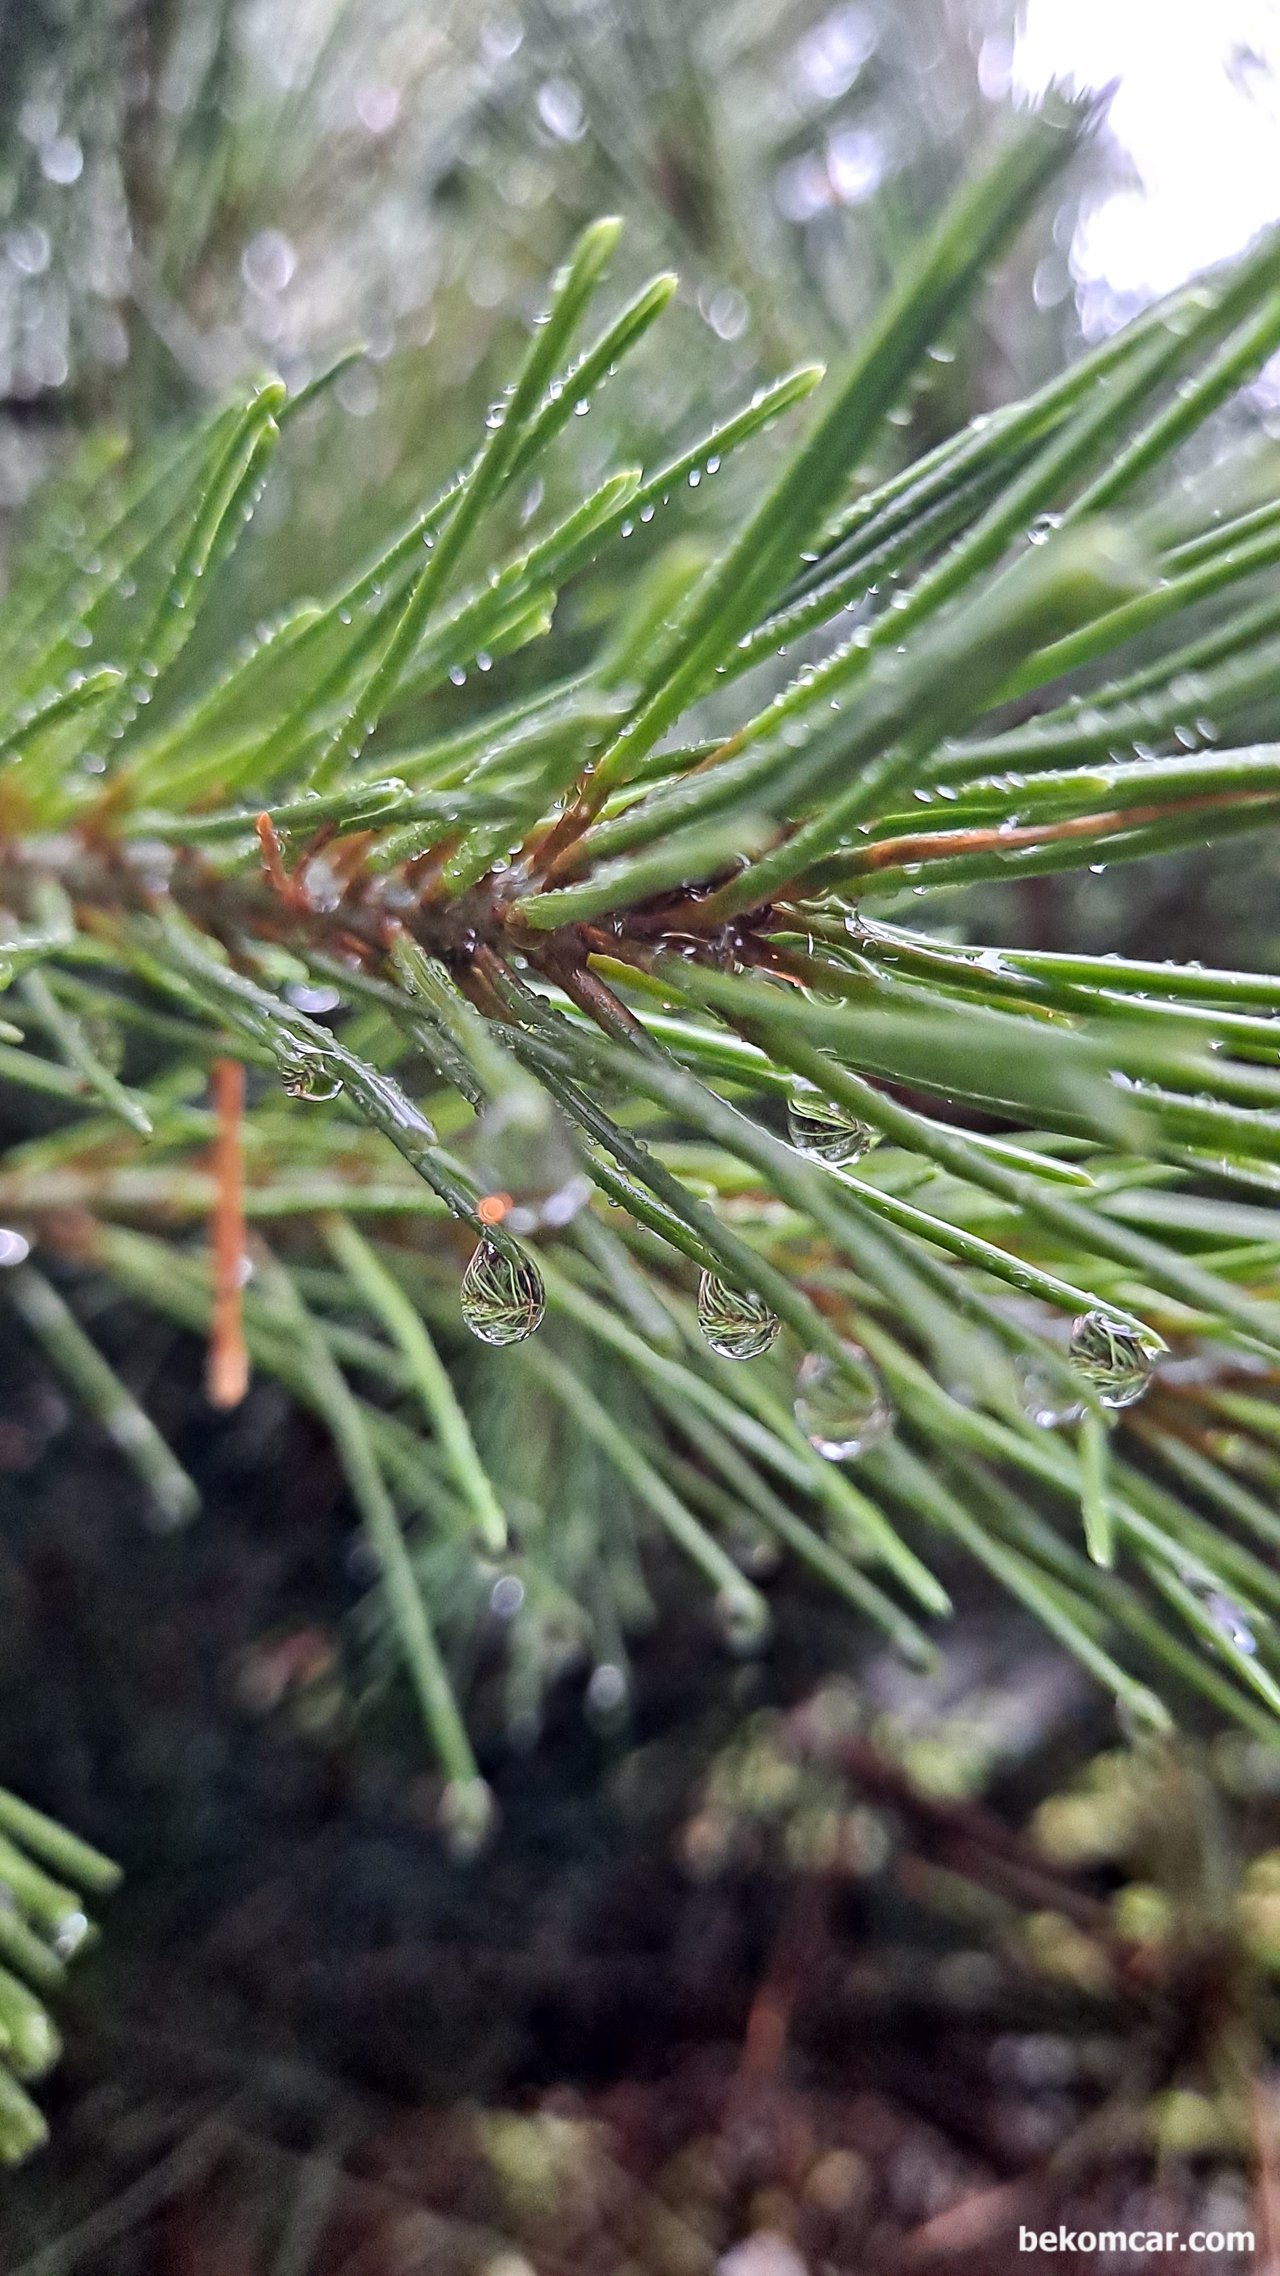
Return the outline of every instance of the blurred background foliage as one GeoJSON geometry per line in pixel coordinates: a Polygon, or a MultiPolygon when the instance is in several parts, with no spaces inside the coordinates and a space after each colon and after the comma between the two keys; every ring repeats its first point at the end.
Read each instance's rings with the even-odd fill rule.
{"type": "MultiPolygon", "coordinates": [[[[103,425],[148,438],[266,365],[296,386],[354,340],[366,344],[288,490],[273,486],[274,545],[255,573],[286,587],[321,546],[327,565],[357,553],[368,529],[455,461],[548,275],[586,220],[606,209],[626,215],[625,284],[664,262],[681,272],[679,306],[657,346],[635,361],[558,462],[567,497],[582,496],[622,435],[637,458],[739,403],[754,381],[844,347],[971,156],[1010,45],[1013,7],[997,0],[818,6],[807,0],[499,8],[197,0],[158,5],[82,0],[82,5],[7,10],[1,52],[5,258],[0,275],[0,393],[5,398],[4,502],[12,515],[76,430],[103,425]]],[[[1025,237],[1013,275],[956,343],[938,341],[928,377],[898,415],[903,456],[1054,368],[1076,332],[1066,261],[1080,185],[1025,237]]]]}

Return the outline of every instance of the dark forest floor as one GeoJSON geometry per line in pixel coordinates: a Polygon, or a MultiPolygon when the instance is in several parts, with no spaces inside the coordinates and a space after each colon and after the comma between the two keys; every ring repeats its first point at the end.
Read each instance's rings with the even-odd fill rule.
{"type": "MultiPolygon", "coordinates": [[[[1157,1958],[1115,1938],[1111,1870],[1064,1870],[1025,1838],[1033,1808],[1117,1736],[1106,1704],[1004,1607],[965,1605],[936,1678],[907,1677],[820,1600],[780,1586],[778,1640],[763,1662],[738,1664],[713,1649],[705,1616],[678,1600],[637,1659],[634,1718],[622,1729],[591,1724],[578,1677],[559,1685],[538,1747],[519,1754],[495,1737],[485,1758],[503,1813],[491,1850],[467,1867],[445,1854],[411,1725],[394,1693],[353,1719],[351,1618],[363,1585],[327,1444],[262,1390],[230,1424],[185,1423],[184,1355],[156,1338],[160,1414],[200,1472],[209,1508],[181,1540],[147,1533],[128,1482],[23,1356],[11,1352],[0,1407],[0,1723],[4,1779],[122,1858],[128,1877],[97,1950],[75,1973],[65,2060],[44,2094],[54,2143],[0,2191],[0,2268],[18,2276],[795,2276],[825,2270],[987,2276],[1049,2263],[1019,2250],[1019,2229],[1263,2230],[1272,2196],[1269,2103],[1260,2099],[1243,2132],[1213,2120],[1214,2067],[1244,1995],[1235,1946],[1209,1919],[1157,1958]],[[947,1797],[937,1764],[967,1750],[972,1766],[947,1797]]],[[[1260,2253],[1057,2251],[1055,2268],[1223,2271],[1280,2264],[1260,2253]]],[[[1280,1804],[1252,1803],[1250,1848],[1280,1843],[1280,1804]]],[[[479,1728],[498,1721],[483,1660],[474,1687],[479,1728]]]]}

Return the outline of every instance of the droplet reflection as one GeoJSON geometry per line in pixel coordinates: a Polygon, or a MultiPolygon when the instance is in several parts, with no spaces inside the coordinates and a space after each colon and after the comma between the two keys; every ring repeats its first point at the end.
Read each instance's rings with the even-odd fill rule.
{"type": "Polygon", "coordinates": [[[487,1240],[479,1243],[464,1273],[460,1291],[462,1315],[472,1334],[485,1344],[500,1347],[521,1342],[538,1330],[545,1312],[545,1293],[540,1273],[529,1257],[512,1258],[487,1240]]]}
{"type": "Polygon", "coordinates": [[[878,1133],[821,1092],[816,1086],[806,1081],[797,1081],[790,1095],[787,1110],[788,1135],[793,1146],[804,1155],[832,1165],[842,1165],[861,1159],[877,1141],[878,1133]]]}
{"type": "Polygon", "coordinates": [[[1096,1389],[1103,1405],[1117,1410],[1131,1405],[1144,1394],[1156,1363],[1167,1347],[1153,1332],[1129,1327],[1098,1309],[1078,1317],[1073,1325],[1069,1349],[1071,1363],[1077,1374],[1096,1389]]]}
{"type": "Polygon", "coordinates": [[[729,1360],[745,1360],[760,1356],[772,1346],[779,1331],[779,1321],[757,1293],[732,1287],[710,1271],[702,1272],[697,1301],[697,1317],[702,1334],[713,1351],[729,1360]]]}

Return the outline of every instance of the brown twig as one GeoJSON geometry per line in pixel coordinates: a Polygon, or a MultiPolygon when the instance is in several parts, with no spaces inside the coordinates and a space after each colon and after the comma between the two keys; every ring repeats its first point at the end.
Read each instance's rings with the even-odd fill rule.
{"type": "Polygon", "coordinates": [[[1251,2090],[1251,2113],[1256,2155],[1255,2187],[1256,2253],[1254,2264],[1255,2276],[1280,2276],[1280,2114],[1274,2089],[1265,2079],[1255,2078],[1251,2090]]]}
{"type": "Polygon", "coordinates": [[[1053,1867],[1025,1840],[977,1802],[947,1800],[921,1791],[904,1768],[867,1740],[850,1735],[831,1736],[802,1711],[791,1718],[790,1745],[801,1759],[818,1759],[829,1764],[871,1800],[891,1809],[907,1828],[921,1856],[964,1877],[996,1889],[1018,1902],[1059,1912],[1110,1949],[1115,1942],[1109,1906],[1053,1867]]]}
{"type": "Polygon", "coordinates": [[[566,958],[555,965],[554,976],[572,1001],[612,1039],[635,1044],[651,1055],[657,1048],[645,1028],[601,977],[583,964],[577,964],[566,958]]]}
{"type": "Polygon", "coordinates": [[[882,840],[852,851],[846,865],[850,875],[899,865],[992,852],[1008,852],[1081,837],[1107,834],[1142,826],[1173,816],[1247,803],[1265,803],[1262,793],[1242,792],[1221,796],[1207,796],[1072,817],[1055,822],[1007,827],[1000,826],[924,833],[882,840]]]}
{"type": "Polygon", "coordinates": [[[242,1128],[245,1081],[244,1067],[237,1061],[220,1057],[213,1063],[212,1078],[217,1127],[214,1149],[215,1200],[211,1223],[213,1271],[213,1305],[206,1380],[211,1405],[229,1410],[243,1400],[249,1384],[249,1361],[243,1326],[243,1282],[246,1254],[242,1128]]]}
{"type": "Polygon", "coordinates": [[[263,869],[274,891],[286,907],[293,907],[297,899],[296,889],[285,868],[279,836],[269,814],[264,811],[257,816],[255,830],[261,851],[263,869]]]}
{"type": "Polygon", "coordinates": [[[813,1871],[799,1873],[790,1888],[765,1975],[752,1998],[738,2070],[739,2083],[775,2080],[784,2058],[796,2006],[817,1973],[817,1961],[825,1935],[825,1890],[822,1878],[813,1871]]]}

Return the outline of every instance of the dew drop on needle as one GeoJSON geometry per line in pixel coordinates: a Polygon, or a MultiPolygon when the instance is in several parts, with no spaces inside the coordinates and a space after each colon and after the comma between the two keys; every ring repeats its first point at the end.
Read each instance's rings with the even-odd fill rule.
{"type": "Polygon", "coordinates": [[[809,1353],[798,1370],[794,1417],[813,1449],[826,1460],[837,1463],[853,1460],[883,1443],[893,1428],[894,1412],[882,1382],[865,1353],[855,1344],[845,1343],[843,1367],[826,1353],[809,1353]]]}
{"type": "Polygon", "coordinates": [[[725,1644],[737,1656],[748,1657],[762,1649],[768,1640],[772,1620],[767,1604],[754,1593],[739,1595],[726,1587],[718,1593],[714,1605],[714,1614],[717,1628],[725,1644]]]}
{"type": "Polygon", "coordinates": [[[545,1293],[541,1276],[530,1257],[511,1257],[487,1240],[482,1240],[471,1257],[461,1283],[460,1300],[463,1317],[472,1334],[480,1341],[498,1348],[523,1341],[539,1329],[545,1310],[545,1293]]]}
{"type": "Polygon", "coordinates": [[[286,1094],[292,1098],[317,1102],[327,1102],[338,1096],[342,1089],[342,1080],[328,1061],[323,1050],[317,1046],[299,1044],[290,1047],[280,1061],[281,1082],[286,1094]]]}
{"type": "Polygon", "coordinates": [[[1166,1347],[1154,1333],[1125,1325],[1100,1310],[1093,1310],[1074,1320],[1069,1347],[1070,1361],[1077,1375],[1095,1388],[1103,1405],[1118,1410],[1134,1403],[1144,1394],[1155,1366],[1166,1347]]]}
{"type": "Polygon", "coordinates": [[[806,1081],[797,1081],[790,1094],[787,1109],[787,1125],[790,1141],[797,1150],[810,1158],[838,1166],[859,1160],[877,1143],[878,1133],[838,1104],[825,1097],[816,1086],[806,1081]]]}
{"type": "Polygon", "coordinates": [[[779,1321],[757,1293],[733,1287],[708,1270],[703,1272],[698,1290],[697,1315],[700,1329],[710,1348],[720,1356],[732,1360],[753,1359],[771,1348],[779,1332],[779,1321]]]}
{"type": "Polygon", "coordinates": [[[1220,1592],[1212,1591],[1204,1597],[1204,1609],[1217,1632],[1237,1650],[1248,1656],[1254,1656],[1258,1649],[1257,1639],[1242,1610],[1233,1600],[1220,1592]]]}
{"type": "Polygon", "coordinates": [[[1055,1379],[1047,1367],[1040,1367],[1032,1357],[1022,1357],[1015,1365],[1021,1405],[1029,1420],[1040,1428],[1051,1429],[1078,1420],[1083,1411],[1082,1401],[1071,1397],[1065,1384],[1055,1379]]]}

